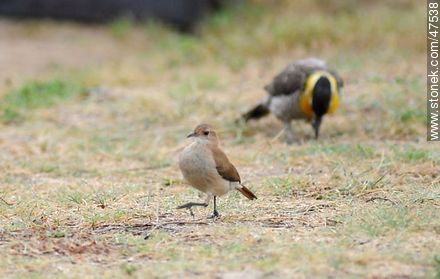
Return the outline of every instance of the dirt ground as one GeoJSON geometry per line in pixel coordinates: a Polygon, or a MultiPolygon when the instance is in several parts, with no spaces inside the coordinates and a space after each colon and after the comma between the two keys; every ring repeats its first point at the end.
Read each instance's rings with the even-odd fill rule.
{"type": "Polygon", "coordinates": [[[440,274],[440,150],[438,144],[426,142],[425,73],[424,4],[412,1],[331,1],[327,4],[305,1],[257,1],[225,11],[206,21],[197,36],[179,35],[158,24],[134,24],[123,19],[105,26],[87,26],[69,23],[0,21],[0,250],[0,277],[21,278],[75,278],[154,277],[188,278],[438,278],[440,274]],[[324,119],[320,140],[315,142],[310,124],[296,121],[295,128],[299,143],[285,145],[280,123],[272,116],[249,124],[237,123],[235,119],[264,96],[263,86],[290,61],[309,56],[323,57],[340,72],[345,82],[340,110],[324,119]],[[188,212],[175,209],[179,204],[204,198],[183,181],[176,163],[177,154],[188,142],[185,137],[199,122],[209,122],[219,130],[222,147],[239,171],[244,182],[259,198],[250,202],[238,193],[230,193],[219,200],[220,220],[207,219],[212,208],[195,209],[195,219],[188,212]]]}

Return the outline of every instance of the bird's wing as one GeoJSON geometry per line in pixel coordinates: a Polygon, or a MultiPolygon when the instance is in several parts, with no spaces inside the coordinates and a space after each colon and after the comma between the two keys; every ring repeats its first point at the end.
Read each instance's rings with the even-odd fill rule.
{"type": "Polygon", "coordinates": [[[238,172],[232,163],[230,162],[225,154],[219,147],[216,146],[211,148],[216,166],[216,168],[220,176],[226,180],[233,182],[237,182],[241,183],[241,180],[238,172]]]}
{"type": "Polygon", "coordinates": [[[307,76],[305,72],[301,70],[301,67],[295,64],[290,64],[292,65],[287,66],[284,70],[275,77],[272,82],[265,87],[265,90],[272,96],[284,95],[288,95],[294,92],[302,89],[307,76]]]}
{"type": "Polygon", "coordinates": [[[320,70],[327,71],[332,74],[337,79],[338,87],[342,87],[343,83],[342,79],[337,72],[330,68],[326,65],[325,61],[319,59],[313,58],[301,60],[292,63],[287,66],[283,71],[276,76],[270,84],[265,87],[266,91],[272,96],[284,95],[288,95],[296,92],[300,92],[303,90],[308,76],[312,73],[320,70]]]}
{"type": "Polygon", "coordinates": [[[258,199],[248,188],[241,184],[241,180],[237,170],[230,162],[227,157],[221,149],[216,146],[210,149],[213,152],[214,160],[216,164],[216,168],[220,176],[224,179],[231,182],[236,182],[240,183],[240,187],[235,188],[240,192],[246,197],[251,200],[258,199]]]}
{"type": "Polygon", "coordinates": [[[343,79],[342,78],[339,74],[339,73],[332,69],[328,69],[328,72],[335,77],[338,87],[338,88],[342,88],[344,85],[343,79]]]}
{"type": "Polygon", "coordinates": [[[302,65],[310,71],[309,75],[311,71],[322,70],[329,72],[330,74],[334,76],[337,82],[338,87],[341,88],[344,86],[344,83],[341,76],[340,76],[338,72],[328,66],[325,61],[320,59],[314,58],[309,58],[295,62],[299,65],[302,65]]]}
{"type": "Polygon", "coordinates": [[[325,68],[325,63],[317,63],[321,61],[321,60],[312,59],[314,60],[302,60],[290,64],[280,73],[276,76],[270,84],[265,87],[266,91],[273,96],[284,95],[288,95],[298,91],[302,91],[303,90],[308,76],[314,71],[325,68]]]}

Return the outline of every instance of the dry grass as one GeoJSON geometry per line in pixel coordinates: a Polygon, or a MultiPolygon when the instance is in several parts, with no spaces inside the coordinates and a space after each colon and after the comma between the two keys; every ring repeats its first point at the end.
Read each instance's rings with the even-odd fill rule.
{"type": "Polygon", "coordinates": [[[122,21],[101,28],[47,22],[22,24],[0,21],[0,73],[2,93],[0,147],[0,277],[144,277],[148,275],[158,277],[280,277],[313,278],[317,277],[434,278],[440,276],[440,154],[438,146],[425,141],[425,74],[424,5],[415,1],[365,1],[360,10],[358,1],[331,1],[326,5],[305,1],[254,1],[255,7],[245,6],[223,12],[207,22],[197,37],[182,36],[156,25],[138,26],[122,21]],[[297,133],[305,141],[291,147],[274,138],[282,127],[273,117],[245,126],[234,123],[239,114],[263,96],[262,88],[287,62],[306,56],[321,56],[339,69],[346,82],[343,105],[337,113],[325,120],[321,140],[311,141],[311,127],[298,122],[297,133]],[[196,219],[174,208],[184,202],[197,199],[197,193],[183,183],[175,161],[176,154],[185,143],[185,135],[200,121],[209,121],[221,131],[222,145],[239,170],[245,182],[260,198],[251,203],[234,192],[220,199],[221,220],[207,220],[210,209],[196,209],[196,219]],[[47,101],[34,105],[35,79],[40,80],[47,101]],[[63,81],[79,93],[53,94],[52,85],[63,81]],[[14,109],[20,117],[10,114],[5,118],[6,109],[14,109]]]}

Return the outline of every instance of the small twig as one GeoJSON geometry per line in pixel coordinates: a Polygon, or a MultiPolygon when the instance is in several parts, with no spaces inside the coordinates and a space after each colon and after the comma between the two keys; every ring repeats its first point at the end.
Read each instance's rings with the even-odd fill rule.
{"type": "Polygon", "coordinates": [[[326,218],[325,221],[325,226],[336,226],[337,224],[341,224],[342,222],[340,221],[328,218],[326,218]]]}
{"type": "Polygon", "coordinates": [[[278,140],[281,135],[285,132],[285,129],[283,129],[272,139],[271,139],[269,143],[271,144],[277,140],[278,140]]]}
{"type": "Polygon", "coordinates": [[[171,221],[169,222],[159,223],[135,224],[131,225],[115,224],[104,224],[96,228],[94,231],[100,233],[108,233],[114,231],[120,231],[129,232],[135,235],[139,235],[144,234],[144,239],[148,239],[155,230],[162,229],[169,231],[176,231],[176,229],[169,225],[183,226],[186,225],[208,225],[208,222],[196,221],[189,222],[183,221],[171,221]]]}
{"type": "Polygon", "coordinates": [[[1,201],[7,205],[8,206],[12,206],[15,204],[7,202],[6,200],[1,197],[0,196],[0,201],[1,201]]]}
{"type": "Polygon", "coordinates": [[[385,150],[382,150],[381,159],[376,169],[377,171],[381,171],[379,170],[381,169],[385,158],[384,151],[385,150]]]}
{"type": "Polygon", "coordinates": [[[368,195],[381,192],[387,193],[382,189],[375,189],[361,193],[356,196],[358,198],[368,195]]]}
{"type": "Polygon", "coordinates": [[[371,188],[376,186],[387,174],[382,175],[379,179],[378,179],[374,182],[371,188]]]}
{"type": "Polygon", "coordinates": [[[372,166],[371,168],[369,168],[363,171],[358,174],[354,175],[354,177],[360,177],[364,175],[365,174],[366,174],[374,169],[372,166]]]}
{"type": "Polygon", "coordinates": [[[311,205],[307,207],[296,211],[295,213],[300,214],[305,214],[311,212],[316,211],[322,208],[328,208],[332,206],[328,204],[314,204],[316,205],[311,205]]]}
{"type": "Polygon", "coordinates": [[[422,203],[430,201],[430,202],[434,202],[434,204],[436,204],[435,201],[437,201],[437,199],[433,198],[422,198],[424,197],[416,199],[412,202],[415,203],[422,203]]]}
{"type": "Polygon", "coordinates": [[[367,198],[366,202],[370,202],[375,200],[379,200],[388,201],[392,203],[393,205],[397,205],[395,204],[397,203],[392,200],[387,198],[381,197],[372,197],[368,199],[367,198]]]}

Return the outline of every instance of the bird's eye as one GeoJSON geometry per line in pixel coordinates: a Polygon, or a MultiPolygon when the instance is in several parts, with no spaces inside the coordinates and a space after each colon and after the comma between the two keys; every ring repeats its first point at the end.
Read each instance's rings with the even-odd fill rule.
{"type": "Polygon", "coordinates": [[[207,136],[208,134],[209,136],[209,131],[204,131],[203,134],[207,136]]]}

